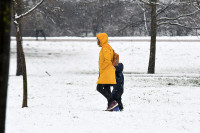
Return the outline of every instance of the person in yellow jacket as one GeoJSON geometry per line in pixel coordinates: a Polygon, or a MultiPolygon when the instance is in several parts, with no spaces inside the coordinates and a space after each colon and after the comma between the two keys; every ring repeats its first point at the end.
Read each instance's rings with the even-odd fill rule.
{"type": "Polygon", "coordinates": [[[108,108],[105,110],[110,111],[111,111],[116,107],[118,106],[118,102],[112,99],[111,90],[110,86],[114,86],[112,85],[116,84],[115,69],[112,63],[113,57],[113,50],[111,46],[109,45],[108,40],[108,35],[105,33],[101,33],[97,35],[96,34],[97,39],[97,43],[99,47],[101,47],[100,53],[99,56],[99,77],[97,83],[97,91],[99,92],[107,99],[108,103],[108,108]]]}

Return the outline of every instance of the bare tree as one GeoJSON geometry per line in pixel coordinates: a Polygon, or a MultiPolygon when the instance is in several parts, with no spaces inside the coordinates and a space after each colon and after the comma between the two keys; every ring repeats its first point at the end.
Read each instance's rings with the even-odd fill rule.
{"type": "Polygon", "coordinates": [[[28,106],[27,101],[28,94],[27,83],[27,77],[26,68],[26,64],[23,48],[22,43],[21,26],[21,21],[24,17],[28,15],[32,12],[40,5],[45,1],[43,0],[42,0],[32,8],[26,12],[24,13],[18,13],[17,11],[20,10],[20,12],[21,12],[20,7],[17,6],[20,5],[21,0],[13,0],[13,10],[14,22],[16,29],[17,34],[16,37],[17,44],[19,48],[20,56],[22,65],[23,79],[23,98],[22,107],[26,107],[28,106]]]}
{"type": "Polygon", "coordinates": [[[9,63],[10,39],[10,30],[11,12],[11,0],[1,0],[0,3],[0,44],[1,42],[0,47],[0,133],[4,133],[5,132],[5,128],[6,110],[7,90],[8,84],[9,63]]]}
{"type": "Polygon", "coordinates": [[[167,25],[169,25],[174,26],[172,25],[183,27],[183,28],[196,29],[200,28],[200,24],[195,21],[195,17],[192,17],[195,15],[200,11],[199,4],[197,1],[187,1],[181,2],[177,0],[171,0],[167,3],[157,0],[139,0],[137,1],[146,5],[151,8],[151,17],[149,22],[151,23],[151,29],[150,34],[151,38],[150,47],[150,53],[149,60],[148,73],[152,73],[151,74],[155,73],[155,67],[156,47],[156,42],[157,30],[158,26],[167,25]],[[176,8],[179,7],[184,7],[184,10],[179,10],[179,13],[178,13],[173,12],[172,8],[176,8]],[[172,16],[173,14],[173,17],[169,17],[167,16],[172,16]]]}
{"type": "Polygon", "coordinates": [[[154,4],[158,1],[156,0],[152,0],[149,2],[151,2],[150,6],[151,4],[151,38],[150,51],[149,64],[148,69],[148,73],[154,73],[155,71],[155,64],[156,48],[156,39],[157,29],[156,18],[157,20],[156,15],[156,4],[154,4]]]}

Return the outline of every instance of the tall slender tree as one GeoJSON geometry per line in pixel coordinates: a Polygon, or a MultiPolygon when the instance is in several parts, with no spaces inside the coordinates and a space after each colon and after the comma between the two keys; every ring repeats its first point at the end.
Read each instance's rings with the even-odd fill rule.
{"type": "MultiPolygon", "coordinates": [[[[17,65],[16,76],[18,76],[23,75],[22,68],[22,64],[20,50],[20,45],[22,44],[18,44],[22,42],[21,31],[22,31],[21,24],[20,20],[17,20],[15,24],[17,24],[15,27],[17,32],[16,34],[17,50],[17,65]]],[[[18,14],[22,14],[22,0],[17,0],[12,4],[14,4],[13,7],[14,7],[13,12],[14,10],[13,15],[18,14]]]]}
{"type": "Polygon", "coordinates": [[[182,2],[175,0],[173,0],[165,2],[158,0],[138,0],[138,1],[147,5],[151,10],[151,16],[150,20],[151,26],[150,37],[151,35],[150,48],[150,52],[148,69],[148,73],[153,74],[155,73],[155,69],[156,49],[156,41],[157,31],[157,27],[164,25],[173,25],[178,26],[184,28],[195,29],[199,29],[200,27],[200,26],[195,20],[193,16],[198,13],[199,13],[200,9],[197,1],[188,1],[182,2]],[[184,11],[180,9],[179,13],[172,13],[173,11],[172,8],[182,7],[186,9],[184,11]],[[174,16],[172,17],[168,17],[172,15],[174,16]],[[188,6],[188,5],[193,5],[189,7],[188,6]],[[169,11],[171,11],[172,9],[172,12],[169,11]]]}
{"type": "Polygon", "coordinates": [[[148,73],[155,73],[155,65],[156,49],[156,38],[157,30],[156,11],[156,4],[157,0],[153,0],[149,1],[152,3],[150,3],[151,9],[151,29],[150,33],[151,32],[150,53],[149,60],[148,73]]]}
{"type": "Polygon", "coordinates": [[[9,59],[10,43],[10,30],[11,12],[11,0],[1,0],[0,3],[0,133],[4,133],[5,132],[5,128],[6,110],[7,90],[8,84],[9,63],[9,59]]]}
{"type": "Polygon", "coordinates": [[[26,12],[25,13],[21,13],[21,9],[19,8],[21,8],[20,4],[21,0],[13,0],[13,10],[14,22],[16,29],[16,39],[19,50],[22,66],[23,78],[23,98],[22,107],[27,107],[28,105],[27,101],[28,97],[28,93],[27,80],[26,63],[23,49],[22,43],[21,26],[21,21],[24,17],[28,15],[32,12],[40,5],[45,1],[43,0],[42,0],[32,8],[26,12]],[[20,11],[20,13],[17,12],[20,11]]]}

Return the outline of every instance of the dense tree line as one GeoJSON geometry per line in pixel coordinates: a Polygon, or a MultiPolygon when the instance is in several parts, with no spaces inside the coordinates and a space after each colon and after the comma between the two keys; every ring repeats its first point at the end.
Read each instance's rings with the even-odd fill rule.
{"type": "MultiPolygon", "coordinates": [[[[149,35],[150,27],[150,8],[144,4],[145,5],[140,4],[135,0],[86,0],[82,1],[58,0],[53,0],[50,4],[47,0],[42,6],[32,13],[32,15],[23,20],[22,24],[23,24],[22,30],[23,36],[35,36],[35,29],[43,29],[47,36],[94,36],[100,32],[105,32],[112,36],[145,36],[149,35]]],[[[198,35],[198,30],[187,27],[180,26],[174,25],[160,25],[157,31],[157,35],[174,36],[198,35]]],[[[167,17],[174,16],[177,14],[186,14],[192,9],[190,4],[182,2],[183,3],[175,3],[162,13],[160,17],[167,17]]],[[[182,21],[183,22],[192,26],[195,23],[199,23],[200,19],[200,15],[196,14],[182,21]]],[[[36,3],[39,0],[24,0],[23,5],[23,10],[25,10],[36,3]]],[[[12,28],[12,35],[15,35],[14,28],[12,28]]]]}

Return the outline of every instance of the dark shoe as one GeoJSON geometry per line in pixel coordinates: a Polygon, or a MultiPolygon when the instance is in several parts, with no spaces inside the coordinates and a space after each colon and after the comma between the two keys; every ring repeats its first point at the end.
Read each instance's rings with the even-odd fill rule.
{"type": "Polygon", "coordinates": [[[114,100],[114,102],[113,100],[109,106],[106,111],[110,111],[114,109],[114,108],[118,106],[118,104],[116,100],[114,100]]]}

